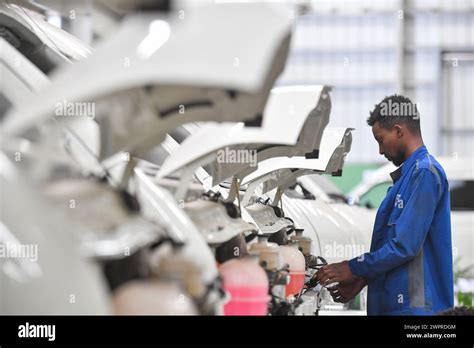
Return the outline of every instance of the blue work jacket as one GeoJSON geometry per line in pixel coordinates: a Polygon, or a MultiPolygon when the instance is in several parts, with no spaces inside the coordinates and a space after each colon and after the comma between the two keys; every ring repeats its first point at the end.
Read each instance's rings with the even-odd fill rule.
{"type": "Polygon", "coordinates": [[[349,266],[353,274],[368,279],[367,309],[368,315],[431,315],[453,307],[453,275],[449,188],[445,172],[439,163],[428,152],[425,146],[420,146],[395,172],[391,173],[394,185],[388,189],[387,194],[377,213],[372,238],[370,252],[349,261],[349,266]]]}

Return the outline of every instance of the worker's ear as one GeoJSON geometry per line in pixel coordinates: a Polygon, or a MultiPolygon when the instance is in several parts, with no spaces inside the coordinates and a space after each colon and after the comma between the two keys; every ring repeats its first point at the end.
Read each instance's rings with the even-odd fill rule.
{"type": "Polygon", "coordinates": [[[404,132],[404,131],[403,127],[397,124],[395,126],[394,124],[393,130],[395,133],[397,138],[401,138],[403,136],[404,132]]]}

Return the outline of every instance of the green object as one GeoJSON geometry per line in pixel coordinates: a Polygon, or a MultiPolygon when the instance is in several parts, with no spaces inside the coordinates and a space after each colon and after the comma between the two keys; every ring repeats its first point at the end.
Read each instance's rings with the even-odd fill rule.
{"type": "Polygon", "coordinates": [[[330,177],[333,182],[339,187],[343,194],[349,193],[355,186],[361,182],[364,171],[377,169],[381,165],[377,164],[356,164],[346,163],[343,168],[343,173],[341,177],[330,177]]]}
{"type": "Polygon", "coordinates": [[[362,205],[369,206],[373,208],[378,208],[386,195],[388,188],[393,185],[390,183],[382,183],[376,186],[375,186],[370,190],[365,195],[360,198],[360,204],[362,205]]]}
{"type": "Polygon", "coordinates": [[[361,294],[359,293],[360,294],[356,295],[354,299],[348,303],[348,309],[355,310],[361,310],[361,300],[360,298],[361,294]]]}
{"type": "Polygon", "coordinates": [[[469,292],[468,293],[458,292],[457,295],[458,302],[458,306],[465,306],[469,308],[472,308],[473,300],[473,293],[469,292]]]}
{"type": "MultiPolygon", "coordinates": [[[[364,172],[374,170],[380,167],[380,164],[354,164],[348,163],[344,165],[343,174],[341,177],[330,177],[340,190],[346,195],[362,181],[364,172]]],[[[360,201],[361,205],[366,205],[367,203],[374,208],[378,208],[386,195],[387,189],[392,185],[389,183],[385,183],[375,187],[368,192],[367,195],[363,196],[360,201]]]]}

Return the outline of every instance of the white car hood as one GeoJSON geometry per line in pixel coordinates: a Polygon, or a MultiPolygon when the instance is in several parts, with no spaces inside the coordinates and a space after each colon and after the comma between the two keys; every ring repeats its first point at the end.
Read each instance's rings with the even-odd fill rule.
{"type": "Polygon", "coordinates": [[[242,185],[250,184],[255,181],[265,182],[262,194],[278,186],[295,181],[297,177],[304,175],[317,173],[338,174],[342,169],[346,154],[350,151],[352,140],[351,128],[326,128],[323,133],[318,159],[306,159],[305,157],[297,156],[289,158],[287,157],[276,157],[268,159],[259,163],[258,170],[245,177],[242,181],[242,185]]]}
{"type": "Polygon", "coordinates": [[[9,31],[24,42],[18,42],[13,38],[16,44],[20,45],[20,51],[24,49],[28,50],[44,63],[48,65],[48,62],[44,61],[50,59],[49,64],[55,64],[52,62],[71,62],[71,60],[79,60],[88,57],[92,52],[90,47],[72,35],[62,30],[47,22],[40,14],[17,5],[13,4],[0,3],[0,26],[5,26],[9,31]]]}
{"type": "Polygon", "coordinates": [[[68,102],[97,103],[95,121],[106,126],[101,128],[103,141],[100,158],[104,159],[120,151],[127,151],[137,155],[162,142],[166,133],[181,124],[196,121],[253,121],[261,117],[270,89],[284,66],[289,46],[291,21],[286,13],[264,4],[250,4],[243,7],[236,4],[205,6],[187,11],[184,20],[161,13],[147,13],[137,14],[125,19],[116,35],[99,47],[89,59],[61,69],[52,79],[52,86],[25,105],[10,114],[3,127],[6,132],[20,133],[52,116],[58,103],[68,102]],[[126,112],[122,116],[120,105],[125,98],[126,112]]]}
{"type": "Polygon", "coordinates": [[[18,105],[28,102],[32,96],[43,88],[49,85],[49,81],[46,75],[5,40],[0,36],[0,74],[2,81],[0,85],[0,92],[14,105],[18,105]]]}
{"type": "Polygon", "coordinates": [[[261,128],[248,128],[241,124],[232,124],[208,125],[199,129],[182,143],[180,147],[167,158],[158,174],[158,178],[163,178],[187,166],[196,168],[212,163],[213,186],[243,171],[252,171],[256,169],[251,163],[219,163],[218,151],[237,151],[241,150],[256,151],[258,162],[277,154],[281,156],[304,155],[319,147],[323,131],[329,119],[330,101],[327,87],[318,86],[304,87],[277,88],[273,89],[264,112],[263,124],[261,128]]]}
{"type": "MultiPolygon", "coordinates": [[[[303,156],[310,158],[318,158],[320,145],[323,132],[329,121],[329,117],[331,109],[331,102],[329,94],[331,87],[319,86],[292,86],[290,87],[283,87],[274,89],[275,93],[272,93],[266,108],[264,117],[271,116],[273,120],[280,120],[286,119],[293,120],[295,114],[307,115],[302,127],[293,123],[285,129],[282,124],[278,124],[280,121],[276,121],[278,127],[283,131],[289,132],[290,129],[294,127],[298,130],[298,136],[295,145],[264,146],[257,144],[251,146],[245,145],[236,145],[230,146],[230,150],[238,151],[244,149],[257,150],[257,163],[276,156],[282,157],[303,156]]],[[[256,167],[250,168],[247,163],[226,163],[215,160],[212,164],[213,184],[215,185],[235,175],[240,172],[240,177],[247,173],[253,172],[256,167]]]]}

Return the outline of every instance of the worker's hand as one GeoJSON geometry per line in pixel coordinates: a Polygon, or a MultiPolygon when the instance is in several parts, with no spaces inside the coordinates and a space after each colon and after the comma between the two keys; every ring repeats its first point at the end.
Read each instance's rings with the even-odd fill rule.
{"type": "Polygon", "coordinates": [[[326,286],[333,283],[338,282],[342,282],[347,281],[354,277],[349,267],[348,261],[343,261],[343,262],[331,264],[321,267],[315,275],[315,279],[318,280],[321,285],[326,286]]]}
{"type": "Polygon", "coordinates": [[[341,282],[335,286],[328,289],[334,301],[337,302],[345,303],[351,300],[364,288],[367,283],[365,279],[358,277],[354,277],[346,281],[341,282]]]}

